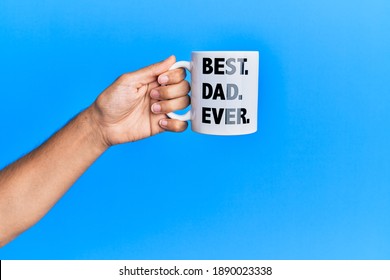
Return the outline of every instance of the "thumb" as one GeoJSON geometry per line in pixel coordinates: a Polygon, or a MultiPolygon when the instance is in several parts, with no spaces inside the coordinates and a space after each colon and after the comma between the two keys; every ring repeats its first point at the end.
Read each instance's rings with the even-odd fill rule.
{"type": "Polygon", "coordinates": [[[135,76],[133,76],[137,82],[140,82],[146,84],[146,83],[150,83],[157,80],[157,77],[161,74],[167,71],[176,61],[175,55],[171,55],[171,56],[162,61],[148,66],[132,73],[135,76]]]}

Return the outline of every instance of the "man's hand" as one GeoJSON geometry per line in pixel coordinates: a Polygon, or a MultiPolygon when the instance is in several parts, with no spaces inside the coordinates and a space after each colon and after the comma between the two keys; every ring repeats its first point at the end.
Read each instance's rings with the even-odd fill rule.
{"type": "Polygon", "coordinates": [[[184,69],[168,70],[175,62],[175,57],[171,56],[164,61],[132,73],[122,75],[109,87],[103,92],[91,106],[77,116],[42,145],[17,161],[0,171],[0,248],[42,218],[92,163],[111,145],[137,140],[154,135],[165,130],[176,131],[182,131],[186,129],[188,123],[167,118],[166,113],[184,108],[189,105],[189,84],[184,80],[185,74],[184,69]]]}
{"type": "Polygon", "coordinates": [[[178,132],[183,131],[187,128],[187,123],[182,121],[175,120],[167,118],[166,114],[173,111],[183,109],[189,105],[190,101],[188,94],[190,87],[188,82],[184,80],[186,72],[182,69],[168,70],[176,61],[174,55],[165,60],[134,72],[125,74],[119,77],[114,83],[101,93],[101,94],[88,110],[100,131],[105,145],[109,146],[122,143],[135,141],[141,139],[152,136],[165,130],[178,132]]]}

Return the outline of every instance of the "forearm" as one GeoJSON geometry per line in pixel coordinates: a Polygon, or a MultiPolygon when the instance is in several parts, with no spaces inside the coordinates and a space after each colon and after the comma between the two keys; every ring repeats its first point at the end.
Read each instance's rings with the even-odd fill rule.
{"type": "Polygon", "coordinates": [[[107,148],[102,139],[98,128],[91,117],[89,108],[80,114],[38,148],[9,166],[0,172],[0,241],[2,245],[6,243],[41,219],[83,173],[107,148]]]}

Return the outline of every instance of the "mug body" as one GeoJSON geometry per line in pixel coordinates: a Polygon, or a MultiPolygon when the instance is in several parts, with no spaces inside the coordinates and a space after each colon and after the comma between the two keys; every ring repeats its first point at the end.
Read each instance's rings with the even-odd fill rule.
{"type": "Polygon", "coordinates": [[[207,51],[203,52],[192,52],[191,67],[191,73],[192,77],[191,86],[191,116],[192,130],[199,133],[218,135],[237,135],[253,133],[257,131],[258,84],[259,53],[256,51],[207,51]]]}

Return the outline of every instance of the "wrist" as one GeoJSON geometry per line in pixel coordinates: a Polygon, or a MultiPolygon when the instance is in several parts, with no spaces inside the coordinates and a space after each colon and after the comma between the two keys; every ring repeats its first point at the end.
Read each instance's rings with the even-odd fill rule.
{"type": "Polygon", "coordinates": [[[93,105],[92,105],[82,112],[79,116],[81,120],[81,121],[85,126],[85,131],[88,135],[88,140],[95,148],[96,146],[97,151],[103,152],[109,148],[110,146],[106,140],[103,133],[102,129],[98,122],[97,123],[96,118],[93,105]]]}

